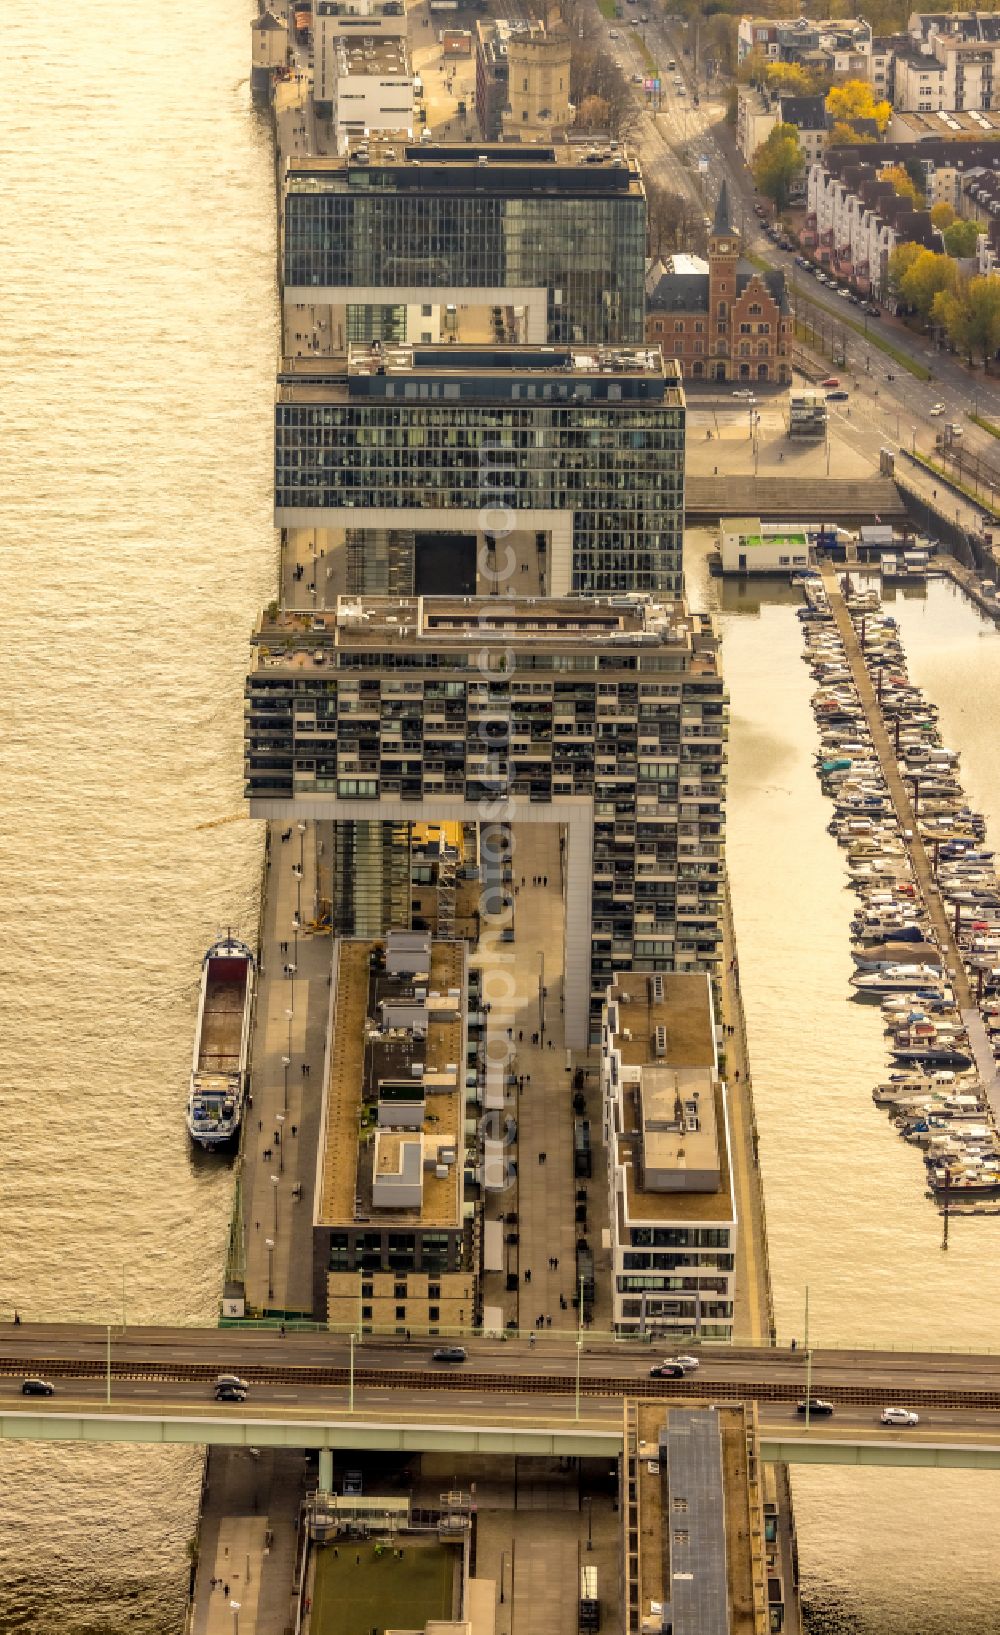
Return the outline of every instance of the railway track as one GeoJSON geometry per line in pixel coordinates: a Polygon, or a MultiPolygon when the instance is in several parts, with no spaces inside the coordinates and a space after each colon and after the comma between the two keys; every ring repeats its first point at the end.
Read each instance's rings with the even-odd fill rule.
{"type": "MultiPolygon", "coordinates": [[[[403,1392],[422,1391],[458,1392],[514,1396],[572,1396],[576,1390],[575,1374],[524,1374],[416,1369],[376,1369],[355,1367],[354,1388],[403,1392]]],[[[580,1382],[581,1396],[611,1399],[627,1397],[795,1402],[804,1395],[803,1385],[790,1381],[713,1379],[704,1375],[669,1381],[645,1377],[582,1375],[580,1382]]],[[[912,1407],[1000,1410],[1000,1390],[829,1384],[813,1376],[813,1391],[840,1405],[878,1406],[898,1404],[912,1407]]],[[[139,1382],[213,1381],[219,1372],[215,1365],[188,1363],[119,1363],[111,1362],[111,1379],[139,1382]]],[[[348,1386],[349,1370],[345,1367],[266,1367],[243,1369],[249,1385],[348,1386]]],[[[33,1358],[30,1372],[54,1378],[105,1379],[109,1370],[102,1361],[33,1358]]],[[[16,1359],[0,1356],[0,1376],[25,1377],[25,1365],[16,1359]]]]}

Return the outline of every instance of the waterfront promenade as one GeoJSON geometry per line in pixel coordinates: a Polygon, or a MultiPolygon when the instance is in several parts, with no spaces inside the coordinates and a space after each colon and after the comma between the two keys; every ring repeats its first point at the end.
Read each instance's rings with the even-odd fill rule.
{"type": "Polygon", "coordinates": [[[247,1110],[241,1169],[241,1190],[246,1300],[249,1311],[306,1314],[312,1311],[312,1208],[329,1003],[332,944],[328,934],[309,932],[320,893],[319,874],[323,861],[314,824],[270,824],[265,867],[264,905],[253,1057],[253,1104],[247,1110]]]}

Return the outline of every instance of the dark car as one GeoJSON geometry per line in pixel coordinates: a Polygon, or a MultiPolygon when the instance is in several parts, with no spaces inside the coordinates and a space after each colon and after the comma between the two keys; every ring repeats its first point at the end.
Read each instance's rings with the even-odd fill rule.
{"type": "Polygon", "coordinates": [[[23,1395],[52,1396],[55,1391],[53,1384],[41,1378],[32,1377],[23,1379],[21,1390],[23,1395]]]}
{"type": "Polygon", "coordinates": [[[444,1346],[435,1349],[432,1354],[432,1360],[439,1362],[463,1362],[467,1360],[467,1351],[463,1346],[444,1346]]]}
{"type": "Polygon", "coordinates": [[[650,1378],[683,1378],[685,1373],[684,1369],[680,1364],[668,1363],[653,1365],[649,1370],[650,1378]]]}
{"type": "Polygon", "coordinates": [[[834,1405],[826,1400],[817,1398],[809,1399],[808,1403],[804,1400],[797,1403],[796,1411],[804,1416],[808,1410],[810,1415],[829,1416],[834,1413],[834,1405]]]}
{"type": "Polygon", "coordinates": [[[247,1392],[245,1388],[229,1384],[215,1386],[215,1398],[219,1401],[244,1403],[247,1399],[247,1392]]]}

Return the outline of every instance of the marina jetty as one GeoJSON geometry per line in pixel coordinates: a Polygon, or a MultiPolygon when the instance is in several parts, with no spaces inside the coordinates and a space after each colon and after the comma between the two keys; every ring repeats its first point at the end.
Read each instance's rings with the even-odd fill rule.
{"type": "Polygon", "coordinates": [[[805,658],[818,685],[811,702],[820,734],[816,771],[835,811],[829,828],[845,851],[850,887],[860,900],[852,920],[853,998],[881,1003],[891,1063],[889,1077],[872,1091],[875,1102],[886,1107],[902,1137],[923,1150],[930,1192],[945,1207],[1000,1197],[1000,1084],[996,1056],[1000,1043],[1000,888],[985,841],[985,819],[969,806],[958,778],[959,753],[942,745],[935,707],[910,680],[898,630],[873,589],[856,590],[827,564],[820,574],[803,573],[805,658]]]}

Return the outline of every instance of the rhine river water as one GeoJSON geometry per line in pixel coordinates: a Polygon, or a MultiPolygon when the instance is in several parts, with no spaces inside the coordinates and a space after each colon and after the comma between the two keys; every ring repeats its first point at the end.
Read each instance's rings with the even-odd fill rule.
{"type": "MultiPolygon", "coordinates": [[[[5,775],[0,786],[0,1013],[4,1018],[1,1320],[15,1307],[36,1316],[212,1321],[216,1308],[232,1192],[227,1166],[191,1157],[182,1123],[199,957],[221,926],[254,931],[260,842],[241,812],[241,694],[251,621],[273,588],[270,421],[276,336],[271,142],[247,94],[251,0],[217,0],[212,8],[157,0],[129,9],[95,0],[83,12],[45,1],[5,16],[0,143],[0,211],[11,230],[0,266],[0,415],[5,453],[0,570],[8,627],[0,658],[5,775]]],[[[728,591],[723,604],[726,667],[733,698],[731,866],[755,1072],[780,1330],[800,1335],[807,1282],[815,1338],[1000,1345],[995,1221],[956,1223],[946,1257],[916,1162],[868,1098],[883,1063],[876,1016],[846,1003],[848,897],[810,761],[815,737],[789,596],[765,604],[728,591]]],[[[170,1635],[181,1627],[201,1462],[194,1452],[0,1445],[0,1631],[12,1635],[170,1635]]],[[[966,1635],[1000,1628],[990,1582],[1000,1478],[817,1472],[795,1478],[810,1635],[966,1635]]],[[[941,705],[948,739],[965,747],[966,785],[1000,832],[1000,775],[993,766],[993,700],[1000,694],[1000,640],[946,585],[900,608],[915,673],[941,705]]],[[[717,595],[695,558],[691,585],[704,601],[717,595]]]]}

